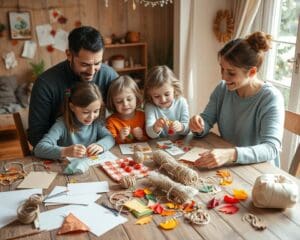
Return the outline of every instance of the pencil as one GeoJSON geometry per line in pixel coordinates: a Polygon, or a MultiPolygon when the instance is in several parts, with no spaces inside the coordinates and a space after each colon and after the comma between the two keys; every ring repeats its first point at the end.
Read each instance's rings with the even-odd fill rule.
{"type": "Polygon", "coordinates": [[[35,235],[46,231],[43,230],[41,231],[36,231],[29,233],[17,236],[16,236],[9,238],[4,239],[6,240],[13,240],[26,237],[35,235]]]}

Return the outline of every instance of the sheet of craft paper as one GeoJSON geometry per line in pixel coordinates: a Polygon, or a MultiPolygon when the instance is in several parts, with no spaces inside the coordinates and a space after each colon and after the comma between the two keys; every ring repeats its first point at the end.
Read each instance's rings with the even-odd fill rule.
{"type": "Polygon", "coordinates": [[[147,142],[138,142],[140,143],[123,144],[119,144],[120,150],[123,155],[132,154],[134,153],[134,147],[137,146],[143,151],[141,152],[147,153],[151,153],[152,151],[151,147],[150,146],[147,142]]]}
{"type": "MultiPolygon", "coordinates": [[[[107,161],[111,161],[119,159],[118,158],[118,157],[109,151],[106,151],[101,154],[96,156],[86,157],[87,158],[82,158],[82,160],[87,160],[89,165],[90,166],[99,164],[103,163],[107,161]]],[[[77,159],[79,158],[74,158],[68,157],[67,159],[70,161],[77,159]]]]}
{"type": "Polygon", "coordinates": [[[17,219],[17,208],[26,200],[33,194],[42,194],[42,189],[30,189],[26,190],[21,190],[4,192],[0,192],[0,228],[12,222],[17,219]]]}
{"type": "Polygon", "coordinates": [[[200,158],[199,154],[203,153],[207,151],[208,151],[208,149],[196,147],[193,148],[189,151],[180,157],[180,160],[182,160],[190,162],[194,162],[198,159],[200,158]]]}
{"type": "Polygon", "coordinates": [[[18,186],[17,188],[40,188],[47,189],[50,185],[57,175],[57,172],[37,172],[31,171],[18,186]]]}
{"type": "Polygon", "coordinates": [[[28,40],[27,39],[24,43],[23,51],[21,56],[25,58],[30,58],[30,59],[34,58],[34,57],[36,50],[37,45],[36,42],[28,40]]]}
{"type": "Polygon", "coordinates": [[[164,141],[158,141],[157,143],[159,147],[163,149],[171,155],[174,155],[172,156],[183,154],[184,152],[181,148],[177,147],[172,141],[168,140],[164,141]]]}
{"type": "Polygon", "coordinates": [[[67,194],[73,195],[84,194],[93,193],[97,193],[108,192],[109,190],[108,182],[107,181],[104,181],[100,182],[94,182],[76,183],[69,183],[67,186],[68,190],[71,191],[67,194]]]}
{"type": "Polygon", "coordinates": [[[52,26],[49,24],[45,24],[43,25],[37,25],[36,28],[37,36],[39,45],[41,46],[45,46],[52,45],[54,42],[54,38],[51,34],[52,26]]]}
{"type": "MultiPolygon", "coordinates": [[[[101,195],[95,193],[81,194],[68,194],[72,191],[69,191],[64,194],[54,197],[47,199],[47,197],[44,201],[44,203],[55,203],[55,205],[64,204],[71,204],[88,205],[96,201],[101,195]]],[[[61,186],[56,186],[48,196],[49,197],[50,197],[55,194],[60,193],[67,190],[67,187],[61,186]]]]}
{"type": "Polygon", "coordinates": [[[65,51],[68,47],[68,32],[65,31],[61,29],[58,29],[54,37],[54,44],[53,46],[54,48],[59,50],[65,52],[65,51]]]}

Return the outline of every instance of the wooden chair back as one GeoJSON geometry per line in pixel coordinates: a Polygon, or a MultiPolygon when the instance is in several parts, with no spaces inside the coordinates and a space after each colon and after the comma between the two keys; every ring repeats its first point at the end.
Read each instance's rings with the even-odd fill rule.
{"type": "MultiPolygon", "coordinates": [[[[290,111],[285,111],[285,121],[284,128],[290,132],[291,132],[299,136],[300,136],[300,114],[295,113],[290,111]]],[[[289,173],[295,176],[299,176],[300,174],[300,143],[298,143],[298,146],[295,154],[292,160],[292,161],[291,165],[289,169],[289,173]]]]}
{"type": "Polygon", "coordinates": [[[28,111],[26,110],[27,111],[23,110],[25,111],[17,112],[13,113],[13,117],[17,132],[19,139],[20,145],[22,150],[23,156],[26,156],[31,155],[31,152],[29,144],[27,137],[26,129],[28,128],[28,111]]]}

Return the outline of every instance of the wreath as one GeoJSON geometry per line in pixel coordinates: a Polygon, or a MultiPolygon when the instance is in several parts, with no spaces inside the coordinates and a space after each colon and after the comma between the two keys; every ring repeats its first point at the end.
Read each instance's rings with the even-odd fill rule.
{"type": "Polygon", "coordinates": [[[216,15],[213,26],[213,30],[216,37],[218,41],[224,43],[230,40],[233,34],[234,28],[234,21],[232,15],[229,11],[230,10],[219,10],[216,15]]]}

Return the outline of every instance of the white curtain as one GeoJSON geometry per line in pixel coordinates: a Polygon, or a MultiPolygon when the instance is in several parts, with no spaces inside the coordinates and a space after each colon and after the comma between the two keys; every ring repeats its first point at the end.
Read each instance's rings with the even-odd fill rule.
{"type": "Polygon", "coordinates": [[[244,37],[250,33],[252,24],[258,11],[259,5],[260,7],[261,0],[234,0],[233,5],[233,12],[234,16],[235,28],[233,39],[238,38],[244,37]]]}

